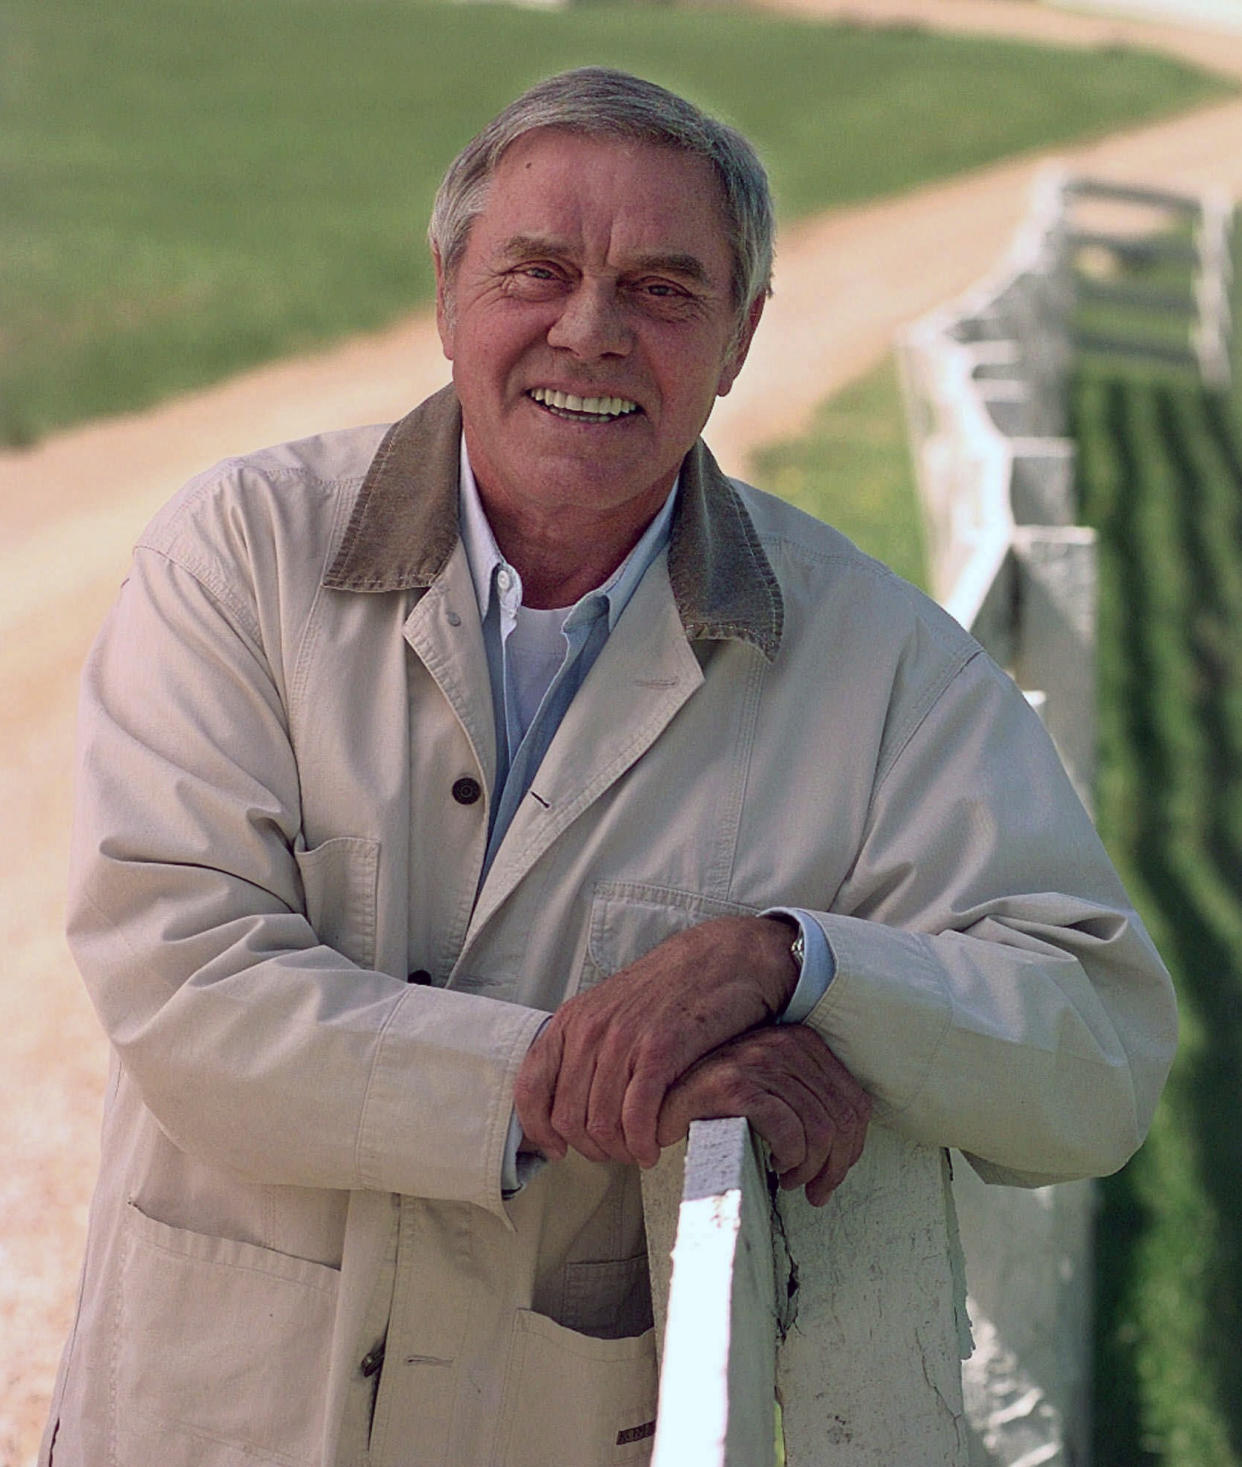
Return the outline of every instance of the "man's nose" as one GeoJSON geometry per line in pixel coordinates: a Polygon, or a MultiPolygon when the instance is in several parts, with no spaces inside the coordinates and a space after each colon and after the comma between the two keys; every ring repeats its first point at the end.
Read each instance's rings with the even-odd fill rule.
{"type": "Polygon", "coordinates": [[[608,283],[583,281],[569,294],[558,317],[549,330],[547,339],[550,346],[566,350],[583,359],[614,355],[627,355],[631,344],[631,331],[615,289],[608,283]]]}

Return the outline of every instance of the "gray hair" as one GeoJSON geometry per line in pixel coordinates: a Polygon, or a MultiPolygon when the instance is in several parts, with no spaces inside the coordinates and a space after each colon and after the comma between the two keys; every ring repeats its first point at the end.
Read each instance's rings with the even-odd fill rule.
{"type": "Polygon", "coordinates": [[[472,222],[483,209],[490,181],[503,153],[527,132],[553,127],[590,136],[639,140],[700,156],[712,166],[720,183],[729,243],[734,260],[732,290],[740,320],[755,300],[770,293],[774,226],[772,202],[766,173],[753,147],[739,132],[712,118],[681,97],[653,83],[611,68],[589,67],[564,72],[536,84],[510,104],[467,145],[450,166],[435,198],[428,236],[449,278],[463,256],[472,222]]]}

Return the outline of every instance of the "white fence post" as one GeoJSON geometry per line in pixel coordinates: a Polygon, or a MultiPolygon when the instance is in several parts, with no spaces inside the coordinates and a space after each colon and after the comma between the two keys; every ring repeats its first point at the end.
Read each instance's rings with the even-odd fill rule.
{"type": "Polygon", "coordinates": [[[643,1181],[657,1327],[663,1337],[660,1406],[653,1467],[772,1467],[774,1398],[780,1398],[787,1467],[967,1467],[968,1441],[961,1386],[961,1357],[969,1351],[964,1282],[945,1152],[908,1141],[873,1122],[863,1156],[824,1209],[811,1208],[800,1192],[778,1193],[774,1209],[767,1175],[757,1166],[744,1121],[696,1122],[686,1152],[684,1197],[679,1208],[665,1326],[661,1306],[678,1168],[672,1149],[643,1181]]]}
{"type": "MultiPolygon", "coordinates": [[[[685,1160],[663,1334],[658,1422],[651,1467],[772,1467],[775,1441],[775,1348],[777,1317],[774,1288],[772,1223],[766,1177],[745,1119],[692,1122],[685,1160]]],[[[655,1225],[667,1241],[668,1190],[677,1173],[657,1170],[644,1176],[644,1210],[666,1220],[655,1225]]],[[[649,1256],[664,1261],[652,1242],[649,1222],[649,1256]]]]}
{"type": "Polygon", "coordinates": [[[1196,236],[1200,265],[1195,284],[1199,318],[1194,334],[1194,343],[1205,383],[1220,390],[1228,389],[1232,376],[1231,348],[1232,338],[1232,310],[1231,306],[1233,203],[1227,196],[1213,192],[1204,197],[1196,236]]]}
{"type": "Polygon", "coordinates": [[[963,1271],[946,1153],[911,1142],[873,1121],[864,1154],[824,1209],[811,1208],[800,1192],[779,1194],[787,1274],[794,1284],[789,1326],[776,1354],[788,1467],[967,1467],[968,1440],[962,1393],[961,1358],[970,1351],[963,1271]]]}
{"type": "Polygon", "coordinates": [[[1085,526],[1015,526],[1014,551],[1017,568],[1017,616],[1022,630],[1014,650],[1012,671],[1020,686],[1044,692],[1043,719],[1083,804],[1092,810],[1096,759],[1096,621],[1097,577],[1095,532],[1085,526]]]}
{"type": "MultiPolygon", "coordinates": [[[[1039,710],[1084,803],[1091,805],[1095,747],[1095,545],[1093,531],[1074,525],[1073,444],[1062,438],[1075,289],[1070,268],[1077,253],[1089,247],[1124,258],[1183,258],[1197,265],[1193,295],[1135,281],[1084,284],[1084,297],[1147,313],[1184,315],[1191,327],[1186,348],[1138,335],[1093,336],[1089,346],[1198,366],[1206,386],[1227,385],[1230,356],[1229,234],[1232,210],[1223,200],[1051,175],[1044,178],[1011,258],[997,276],[908,329],[899,344],[908,426],[928,529],[934,592],[941,601],[1015,677],[1039,710]],[[1102,200],[1110,210],[1133,206],[1191,220],[1196,238],[1070,228],[1067,201],[1102,200]]],[[[1090,1262],[1093,1190],[1089,1183],[1026,1191],[986,1187],[963,1166],[955,1182],[977,1348],[964,1369],[972,1467],[1083,1467],[1089,1459],[1090,1262]]]]}

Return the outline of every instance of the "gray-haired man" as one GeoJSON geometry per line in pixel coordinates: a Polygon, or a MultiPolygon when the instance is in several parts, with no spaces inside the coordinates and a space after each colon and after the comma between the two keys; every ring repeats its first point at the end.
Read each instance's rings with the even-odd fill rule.
{"type": "Polygon", "coordinates": [[[772,218],[762,171],[747,143],[670,93],[621,74],[589,69],[545,82],[505,110],[450,169],[432,221],[440,328],[454,383],[392,428],[335,433],[226,464],[195,481],[152,523],[86,674],[71,940],[116,1052],[82,1298],[47,1436],[56,1464],[350,1464],[485,1467],[644,1461],[655,1411],[654,1351],[638,1173],[697,1116],[745,1114],[768,1141],[783,1183],[823,1203],[861,1151],[869,1113],[926,1146],[960,1145],[990,1179],[1032,1182],[1116,1168],[1140,1142],[1174,1042],[1170,987],[1046,741],[1015,688],[943,614],[826,528],[721,474],[697,434],[741,368],[769,287],[772,218]]]}

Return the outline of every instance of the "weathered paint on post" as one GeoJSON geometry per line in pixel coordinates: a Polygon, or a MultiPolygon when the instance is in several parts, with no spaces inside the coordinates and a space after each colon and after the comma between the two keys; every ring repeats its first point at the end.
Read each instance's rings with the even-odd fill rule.
{"type": "MultiPolygon", "coordinates": [[[[810,1208],[801,1192],[772,1194],[768,1179],[755,1164],[743,1121],[701,1123],[692,1133],[676,1244],[661,1377],[661,1403],[653,1467],[771,1467],[773,1375],[781,1405],[788,1467],[965,1467],[969,1458],[959,1364],[969,1348],[963,1281],[946,1156],[873,1123],[864,1155],[826,1207],[810,1208]]],[[[644,1202],[658,1299],[661,1245],[668,1232],[668,1197],[677,1169],[663,1165],[644,1176],[644,1202]]]]}
{"type": "Polygon", "coordinates": [[[776,1355],[788,1467],[966,1467],[968,1447],[961,1383],[961,1357],[970,1350],[964,1278],[945,1152],[908,1141],[873,1121],[864,1154],[824,1209],[810,1208],[801,1192],[781,1194],[779,1204],[786,1250],[786,1280],[792,1289],[789,1326],[776,1355]]]}

